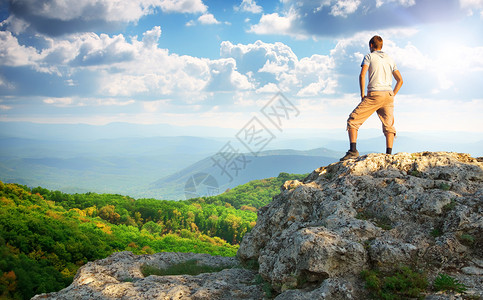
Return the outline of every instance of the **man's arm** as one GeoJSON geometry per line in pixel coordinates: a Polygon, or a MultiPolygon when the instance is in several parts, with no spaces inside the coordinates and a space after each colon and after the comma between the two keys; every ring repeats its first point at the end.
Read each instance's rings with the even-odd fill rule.
{"type": "Polygon", "coordinates": [[[394,95],[396,95],[401,87],[403,83],[403,80],[401,75],[398,69],[393,72],[393,77],[395,78],[396,82],[396,84],[393,90],[394,95]]]}
{"type": "Polygon", "coordinates": [[[360,89],[361,99],[363,99],[365,95],[365,79],[369,66],[369,65],[364,64],[363,66],[362,64],[361,72],[359,78],[359,83],[360,89]]]}

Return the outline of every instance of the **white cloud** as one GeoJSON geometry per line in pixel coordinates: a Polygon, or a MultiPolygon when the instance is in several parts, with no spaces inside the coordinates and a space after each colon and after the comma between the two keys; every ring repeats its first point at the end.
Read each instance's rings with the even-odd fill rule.
{"type": "Polygon", "coordinates": [[[62,98],[48,98],[43,100],[43,102],[47,104],[56,106],[60,107],[64,107],[72,105],[74,101],[73,100],[72,98],[68,97],[64,97],[62,98]]]}
{"type": "Polygon", "coordinates": [[[143,37],[142,41],[145,47],[155,47],[161,35],[161,30],[160,26],[156,26],[151,30],[149,30],[144,33],[143,32],[143,37]]]}
{"type": "Polygon", "coordinates": [[[154,101],[144,101],[142,104],[143,107],[145,111],[151,113],[157,112],[161,109],[160,108],[167,106],[167,105],[169,102],[169,100],[156,100],[154,101]]]}
{"type": "Polygon", "coordinates": [[[65,21],[78,19],[93,20],[103,19],[107,21],[122,21],[129,22],[138,20],[143,16],[154,13],[153,8],[159,8],[165,12],[188,13],[203,13],[208,9],[201,0],[132,0],[128,1],[120,0],[105,0],[101,1],[95,0],[85,0],[81,1],[75,0],[48,0],[40,2],[33,0],[21,0],[14,3],[15,7],[29,8],[29,13],[38,16],[65,21]]]}
{"type": "MultiPolygon", "coordinates": [[[[45,48],[41,52],[20,45],[16,38],[7,32],[1,33],[5,43],[0,44],[0,62],[18,62],[17,66],[30,65],[36,70],[51,70],[70,88],[77,90],[84,84],[82,78],[75,75],[91,76],[98,90],[89,90],[84,96],[47,98],[42,103],[58,107],[99,106],[124,106],[131,105],[147,113],[154,113],[165,110],[167,106],[160,99],[174,99],[168,108],[199,104],[201,112],[220,95],[240,95],[236,97],[226,96],[227,102],[219,106],[225,111],[235,103],[248,107],[253,104],[248,95],[261,95],[281,91],[289,96],[301,98],[305,101],[352,92],[357,88],[357,77],[362,56],[368,52],[367,44],[372,32],[363,32],[346,39],[340,39],[329,55],[316,54],[309,57],[298,58],[289,46],[283,43],[265,43],[260,41],[250,44],[233,44],[227,40],[220,44],[220,59],[208,59],[170,53],[167,49],[159,48],[158,41],[161,36],[161,27],[155,27],[142,34],[142,38],[134,37],[127,40],[122,34],[113,36],[91,33],[71,35],[62,39],[52,38],[44,39],[45,48]],[[23,51],[28,59],[20,59],[17,55],[23,51]],[[144,99],[134,106],[137,98],[144,99]]],[[[384,50],[394,57],[406,80],[407,71],[420,74],[424,70],[424,77],[434,77],[442,86],[433,85],[440,94],[445,86],[450,89],[459,87],[453,80],[463,76],[447,76],[442,71],[442,66],[451,67],[453,74],[459,74],[456,66],[461,66],[468,72],[483,72],[483,47],[462,47],[456,43],[466,54],[460,61],[445,65],[436,52],[429,58],[412,42],[396,43],[393,38],[418,33],[392,30],[380,32],[384,39],[384,50]]],[[[452,49],[447,55],[453,55],[452,49]]]]}
{"type": "Polygon", "coordinates": [[[252,25],[248,31],[248,32],[263,35],[286,35],[294,37],[298,39],[305,39],[309,37],[306,34],[298,28],[297,23],[300,18],[295,10],[291,9],[287,14],[281,15],[277,13],[267,14],[263,14],[258,24],[252,25]]]}
{"type": "Polygon", "coordinates": [[[483,0],[460,0],[460,5],[462,9],[467,10],[465,11],[469,14],[467,15],[472,15],[474,11],[475,10],[480,12],[480,15],[483,19],[483,0]]]}
{"type": "Polygon", "coordinates": [[[11,14],[8,19],[2,22],[2,26],[11,32],[20,33],[30,28],[38,32],[52,36],[58,36],[67,33],[97,31],[104,28],[112,28],[112,24],[119,25],[119,23],[135,23],[145,16],[153,14],[160,10],[167,13],[188,13],[195,14],[207,12],[207,6],[200,0],[131,0],[127,1],[123,0],[85,0],[81,1],[75,0],[46,0],[42,1],[32,0],[10,0],[11,14]]]}
{"type": "Polygon", "coordinates": [[[263,15],[260,20],[259,24],[253,25],[248,32],[252,32],[258,34],[287,34],[290,30],[293,17],[287,16],[281,16],[277,13],[273,13],[271,14],[263,15]]]}
{"type": "Polygon", "coordinates": [[[239,68],[243,68],[242,72],[246,73],[251,72],[250,74],[258,80],[260,80],[260,76],[265,76],[260,73],[271,73],[270,77],[278,76],[282,73],[287,71],[293,69],[298,61],[297,57],[294,53],[291,48],[284,44],[279,42],[271,44],[258,41],[252,44],[241,44],[233,45],[230,41],[225,41],[221,43],[220,55],[223,57],[231,57],[235,59],[239,68]]]}
{"type": "Polygon", "coordinates": [[[9,31],[14,33],[17,34],[21,33],[29,27],[29,23],[12,15],[9,16],[9,17],[1,22],[0,23],[0,28],[5,28],[9,31]]]}
{"type": "Polygon", "coordinates": [[[198,19],[198,21],[202,24],[206,25],[215,24],[219,24],[221,23],[217,20],[216,19],[213,14],[209,13],[208,13],[201,15],[198,19]]]}
{"type": "Polygon", "coordinates": [[[279,92],[280,90],[276,84],[272,83],[269,83],[256,90],[256,93],[268,93],[273,94],[279,92]]]}
{"type": "Polygon", "coordinates": [[[185,25],[185,26],[190,27],[196,25],[196,22],[193,20],[188,21],[185,25]]]}
{"type": "Polygon", "coordinates": [[[336,93],[337,81],[333,79],[322,80],[322,79],[317,82],[310,83],[309,85],[301,89],[300,90],[297,94],[297,96],[302,97],[315,97],[319,95],[326,94],[332,94],[336,93]]]}
{"type": "Polygon", "coordinates": [[[129,1],[109,0],[100,2],[93,0],[75,1],[77,0],[54,0],[43,2],[36,14],[36,15],[64,21],[67,21],[80,18],[87,20],[104,19],[108,21],[134,21],[147,14],[150,12],[151,6],[145,1],[129,1]]]}
{"type": "MultiPolygon", "coordinates": [[[[48,46],[39,51],[32,47],[20,45],[17,38],[7,31],[0,31],[0,65],[11,66],[30,66],[39,72],[52,73],[62,76],[63,71],[65,74],[66,67],[70,68],[75,67],[91,67],[111,65],[118,63],[122,63],[133,59],[138,51],[139,45],[131,44],[127,42],[122,34],[111,37],[105,34],[98,35],[93,33],[89,33],[73,35],[64,39],[58,39],[46,38],[42,41],[48,46]]],[[[143,41],[140,45],[151,46],[156,43],[161,31],[158,26],[153,29],[145,33],[143,41]]],[[[69,79],[65,79],[68,85],[72,85],[73,81],[69,79]]]]}
{"type": "Polygon", "coordinates": [[[216,60],[209,62],[211,77],[207,87],[208,91],[227,91],[242,90],[251,89],[252,85],[246,76],[239,73],[236,69],[236,63],[235,59],[231,58],[226,58],[222,59],[216,60]]]}
{"type": "MultiPolygon", "coordinates": [[[[67,86],[73,86],[75,73],[93,71],[92,75],[98,82],[100,96],[129,96],[139,94],[148,95],[152,97],[176,94],[191,94],[200,100],[206,96],[200,94],[212,79],[210,69],[216,67],[217,60],[202,59],[189,56],[179,56],[157,46],[157,42],[161,34],[159,26],[144,32],[142,42],[134,38],[130,41],[126,40],[122,34],[112,36],[90,33],[72,35],[64,39],[49,38],[45,40],[48,46],[39,53],[32,47],[26,47],[19,44],[17,39],[8,32],[0,32],[0,64],[7,66],[31,66],[38,71],[54,73],[62,77],[68,77],[63,80],[67,86]]],[[[246,89],[248,85],[248,79],[236,71],[236,65],[234,61],[226,66],[226,72],[234,83],[232,89],[246,89]]],[[[67,99],[58,100],[51,99],[44,103],[60,105],[66,104],[67,99]]]]}
{"type": "Polygon", "coordinates": [[[207,8],[205,4],[203,4],[202,0],[157,0],[159,1],[154,1],[155,5],[159,5],[163,11],[169,12],[188,13],[203,13],[207,11],[207,8]]]}
{"type": "Polygon", "coordinates": [[[391,56],[396,60],[398,68],[407,68],[415,70],[426,70],[430,65],[430,58],[423,54],[416,46],[409,42],[402,48],[396,45],[396,43],[390,40],[389,40],[384,43],[384,51],[391,54],[391,56]]]}
{"type": "Polygon", "coordinates": [[[262,72],[271,73],[276,75],[277,74],[283,73],[288,71],[289,69],[288,65],[284,62],[274,61],[267,60],[263,67],[262,68],[258,70],[258,72],[262,72]]]}
{"type": "Polygon", "coordinates": [[[12,35],[10,31],[0,31],[0,65],[8,66],[12,67],[25,66],[33,66],[37,60],[41,57],[35,48],[28,46],[24,46],[19,44],[18,39],[12,35]]]}
{"type": "MultiPolygon", "coordinates": [[[[463,9],[459,9],[458,1],[452,0],[425,1],[407,0],[314,0],[307,1],[292,0],[283,0],[281,6],[274,15],[269,15],[267,19],[259,25],[277,24],[277,20],[288,16],[288,12],[299,17],[290,22],[291,28],[284,31],[274,30],[274,34],[285,32],[293,33],[308,37],[331,37],[336,38],[347,37],[361,31],[372,30],[385,30],[389,28],[412,27],[416,25],[447,21],[453,21],[461,18],[463,9]]],[[[481,12],[481,0],[458,0],[463,2],[461,6],[467,7],[469,11],[477,10],[481,12]]],[[[259,31],[269,35],[269,31],[263,31],[255,27],[259,31]]],[[[271,27],[263,26],[264,30],[271,27]]]]}
{"type": "Polygon", "coordinates": [[[128,100],[122,100],[114,98],[97,98],[95,99],[90,99],[87,101],[81,102],[81,105],[85,105],[90,104],[88,105],[103,106],[125,106],[130,105],[136,103],[136,101],[132,99],[128,100]]]}
{"type": "Polygon", "coordinates": [[[257,93],[261,93],[279,90],[295,94],[301,90],[305,90],[302,94],[308,94],[309,89],[313,89],[315,84],[319,84],[319,88],[320,93],[334,93],[334,87],[336,84],[335,74],[331,71],[335,65],[331,57],[320,55],[314,55],[310,57],[306,57],[299,60],[290,47],[282,43],[275,43],[271,44],[258,41],[252,44],[245,45],[241,44],[234,45],[227,41],[221,43],[221,48],[220,52],[222,57],[232,57],[237,61],[237,65],[243,66],[247,71],[243,71],[248,75],[250,80],[257,88],[257,93]],[[323,81],[323,86],[320,85],[323,81]]]}
{"type": "Polygon", "coordinates": [[[397,2],[400,5],[404,7],[408,7],[412,6],[416,4],[416,1],[414,0],[376,0],[376,7],[378,8],[387,3],[397,2]]]}
{"type": "Polygon", "coordinates": [[[335,5],[332,6],[330,14],[334,16],[346,17],[356,11],[361,3],[361,1],[359,0],[338,0],[335,5]]]}
{"type": "Polygon", "coordinates": [[[262,13],[263,9],[262,7],[256,4],[255,0],[242,0],[242,2],[239,7],[235,7],[235,10],[240,10],[246,12],[254,13],[255,14],[262,13]]]}
{"type": "Polygon", "coordinates": [[[130,105],[135,103],[136,101],[131,99],[129,100],[123,100],[112,98],[92,98],[86,97],[88,98],[76,97],[59,97],[55,98],[45,98],[42,102],[46,104],[51,105],[58,107],[71,107],[75,106],[79,107],[88,106],[125,106],[130,105]]]}

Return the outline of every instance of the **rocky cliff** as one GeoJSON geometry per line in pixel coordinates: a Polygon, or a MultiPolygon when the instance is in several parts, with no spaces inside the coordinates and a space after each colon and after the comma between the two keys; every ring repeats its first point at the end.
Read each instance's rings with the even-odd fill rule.
{"type": "Polygon", "coordinates": [[[128,252],[117,253],[106,259],[89,263],[80,269],[71,286],[57,293],[38,295],[35,299],[257,299],[271,297],[278,299],[365,299],[371,297],[360,274],[365,270],[374,270],[378,277],[404,267],[424,276],[430,284],[420,293],[428,299],[478,299],[483,296],[483,162],[466,154],[425,152],[412,154],[400,153],[395,155],[373,154],[319,168],[302,181],[288,181],[281,188],[281,193],[268,205],[259,211],[257,225],[244,237],[236,258],[213,257],[199,254],[161,253],[149,256],[135,256],[128,252]],[[182,261],[193,261],[197,264],[224,267],[222,271],[197,275],[145,276],[139,271],[146,265],[164,268],[182,261]],[[445,292],[435,292],[431,286],[438,274],[446,274],[467,288],[463,295],[445,292]],[[251,269],[243,268],[239,265],[256,265],[251,269]]]}

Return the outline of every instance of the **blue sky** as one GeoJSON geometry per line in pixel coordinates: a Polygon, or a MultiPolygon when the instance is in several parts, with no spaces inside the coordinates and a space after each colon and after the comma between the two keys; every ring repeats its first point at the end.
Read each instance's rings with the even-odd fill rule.
{"type": "MultiPolygon", "coordinates": [[[[347,116],[359,101],[358,78],[362,58],[368,51],[368,41],[376,33],[384,38],[383,50],[393,57],[404,79],[404,84],[396,99],[396,128],[400,131],[456,131],[473,132],[478,139],[483,139],[483,91],[483,0],[312,0],[302,1],[286,0],[274,1],[238,0],[234,1],[170,0],[1,0],[0,8],[0,121],[26,121],[40,123],[80,123],[100,125],[116,122],[147,124],[163,123],[182,126],[206,126],[239,129],[278,92],[282,92],[300,111],[299,116],[285,125],[292,129],[344,129],[347,116]]],[[[381,128],[377,117],[372,117],[363,128],[381,128]]]]}

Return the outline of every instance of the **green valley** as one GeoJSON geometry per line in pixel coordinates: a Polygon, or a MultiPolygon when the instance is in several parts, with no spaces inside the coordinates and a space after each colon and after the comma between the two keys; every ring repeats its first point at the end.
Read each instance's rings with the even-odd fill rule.
{"type": "Polygon", "coordinates": [[[256,222],[256,210],[272,201],[273,196],[279,193],[279,188],[285,180],[302,179],[305,175],[281,173],[278,177],[252,181],[217,196],[196,198],[183,201],[173,201],[150,199],[138,199],[116,194],[99,194],[95,193],[69,194],[40,187],[33,188],[13,183],[0,183],[0,299],[29,299],[36,294],[60,290],[70,284],[79,267],[90,261],[104,258],[117,251],[131,251],[136,254],[150,254],[158,252],[191,252],[227,256],[234,256],[244,235],[252,229],[256,222]]]}

